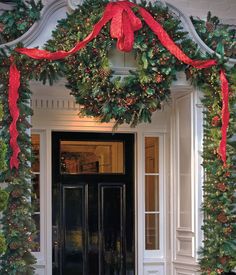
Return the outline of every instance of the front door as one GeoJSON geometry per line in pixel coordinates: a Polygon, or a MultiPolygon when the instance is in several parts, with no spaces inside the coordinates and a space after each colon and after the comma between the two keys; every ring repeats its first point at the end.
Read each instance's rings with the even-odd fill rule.
{"type": "Polygon", "coordinates": [[[134,269],[134,194],[134,134],[128,134],[53,132],[52,137],[52,165],[53,169],[52,184],[52,216],[53,256],[53,275],[134,275],[134,269]]]}

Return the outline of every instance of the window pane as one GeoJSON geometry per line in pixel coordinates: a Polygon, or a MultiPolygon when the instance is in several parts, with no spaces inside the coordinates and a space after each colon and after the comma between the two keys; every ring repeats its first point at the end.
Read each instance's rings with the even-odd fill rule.
{"type": "Polygon", "coordinates": [[[33,160],[31,165],[32,173],[33,171],[32,182],[32,189],[31,202],[34,208],[34,213],[33,218],[35,222],[37,231],[36,235],[34,240],[36,244],[34,251],[35,252],[39,252],[40,250],[40,135],[38,134],[32,134],[31,137],[32,144],[33,160]]]}
{"type": "Polygon", "coordinates": [[[124,173],[124,149],[123,142],[107,142],[85,141],[61,141],[60,145],[61,159],[61,173],[68,174],[79,174],[114,173],[124,173]]]}
{"type": "Polygon", "coordinates": [[[41,175],[38,174],[34,175],[32,181],[33,185],[32,192],[32,202],[34,209],[35,212],[40,212],[40,183],[39,185],[40,181],[40,176],[41,175]]]}
{"type": "Polygon", "coordinates": [[[145,249],[148,250],[158,250],[160,249],[159,242],[159,214],[145,214],[145,249]]]}
{"type": "Polygon", "coordinates": [[[159,138],[157,137],[145,137],[145,173],[159,173],[159,138]]]}
{"type": "Polygon", "coordinates": [[[32,134],[31,138],[32,144],[33,155],[32,170],[34,172],[39,172],[40,170],[40,135],[38,134],[32,134]]]}
{"type": "Polygon", "coordinates": [[[64,228],[63,232],[64,246],[63,260],[65,264],[63,274],[76,274],[81,275],[83,274],[84,252],[84,244],[85,242],[83,233],[84,223],[85,218],[84,215],[84,209],[83,205],[85,204],[84,200],[83,191],[82,187],[69,188],[71,187],[64,187],[64,197],[63,201],[64,209],[64,228]],[[73,272],[76,268],[77,272],[73,272]]]}
{"type": "Polygon", "coordinates": [[[159,176],[154,176],[150,175],[152,176],[145,176],[145,211],[154,211],[158,212],[159,210],[159,176]]]}

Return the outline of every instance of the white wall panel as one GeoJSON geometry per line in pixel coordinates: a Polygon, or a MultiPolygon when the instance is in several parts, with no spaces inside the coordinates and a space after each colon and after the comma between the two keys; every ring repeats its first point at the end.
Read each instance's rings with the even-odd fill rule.
{"type": "Polygon", "coordinates": [[[164,273],[164,267],[159,265],[160,266],[156,265],[146,265],[148,266],[144,266],[144,275],[163,275],[164,273]]]}

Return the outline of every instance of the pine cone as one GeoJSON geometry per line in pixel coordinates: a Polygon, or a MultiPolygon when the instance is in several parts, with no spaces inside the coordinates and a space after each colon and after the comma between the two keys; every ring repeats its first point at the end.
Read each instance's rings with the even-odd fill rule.
{"type": "Polygon", "coordinates": [[[19,248],[19,243],[15,241],[14,241],[10,243],[9,246],[9,247],[11,250],[15,250],[19,248]]]}
{"type": "Polygon", "coordinates": [[[159,74],[158,75],[157,73],[156,78],[157,83],[159,83],[163,81],[163,75],[159,74]]]}
{"type": "Polygon", "coordinates": [[[100,69],[99,69],[98,73],[101,78],[103,78],[107,77],[111,74],[111,70],[107,68],[102,68],[100,69]]]}
{"type": "Polygon", "coordinates": [[[136,101],[137,100],[133,97],[130,97],[126,98],[125,102],[127,106],[133,105],[136,101]]]}
{"type": "Polygon", "coordinates": [[[223,256],[219,258],[219,260],[222,265],[225,265],[228,261],[228,257],[227,256],[223,256]]]}
{"type": "Polygon", "coordinates": [[[226,223],[228,219],[227,218],[226,214],[223,212],[222,212],[217,216],[217,220],[222,223],[226,223]]]}
{"type": "Polygon", "coordinates": [[[217,189],[221,191],[221,192],[225,192],[227,189],[226,185],[224,184],[226,183],[218,183],[217,185],[217,189]]]}
{"type": "Polygon", "coordinates": [[[206,28],[208,32],[213,32],[215,30],[215,26],[214,23],[207,21],[206,24],[206,28]]]}
{"type": "Polygon", "coordinates": [[[22,194],[21,190],[17,189],[15,191],[14,189],[11,193],[11,195],[13,198],[17,198],[21,196],[22,194]]]}
{"type": "Polygon", "coordinates": [[[163,15],[161,14],[160,14],[155,17],[156,21],[157,21],[162,24],[163,23],[165,22],[165,19],[163,15]]]}
{"type": "Polygon", "coordinates": [[[220,121],[220,117],[219,116],[215,116],[212,118],[212,122],[211,123],[213,127],[215,127],[219,125],[220,121]]]}

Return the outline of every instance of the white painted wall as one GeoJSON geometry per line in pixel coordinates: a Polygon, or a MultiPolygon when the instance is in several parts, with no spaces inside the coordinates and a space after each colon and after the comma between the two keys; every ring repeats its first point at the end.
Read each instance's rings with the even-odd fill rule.
{"type": "Polygon", "coordinates": [[[211,11],[213,15],[217,16],[221,19],[228,20],[230,19],[235,21],[236,24],[236,1],[234,0],[181,0],[167,0],[166,2],[171,4],[175,6],[187,15],[189,16],[191,15],[198,16],[201,18],[206,18],[208,10],[209,11],[211,11]]]}

